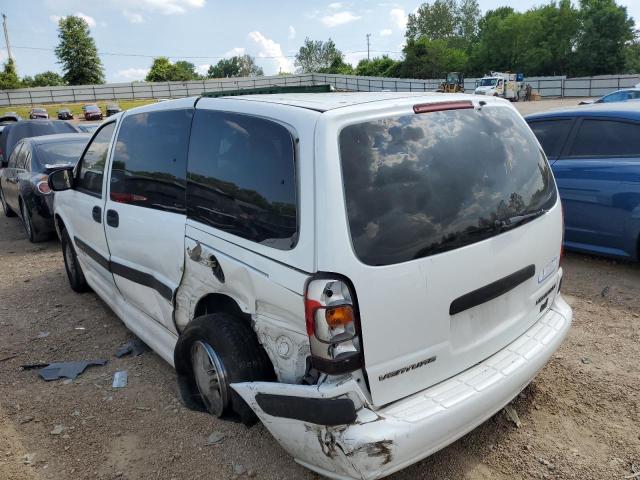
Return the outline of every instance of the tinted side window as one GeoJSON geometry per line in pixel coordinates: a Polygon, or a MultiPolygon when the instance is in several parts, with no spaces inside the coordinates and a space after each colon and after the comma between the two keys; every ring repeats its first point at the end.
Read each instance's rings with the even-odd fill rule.
{"type": "Polygon", "coordinates": [[[551,158],[559,156],[563,145],[571,129],[572,123],[572,119],[563,119],[560,120],[534,121],[530,123],[530,127],[538,139],[544,150],[546,155],[551,158]]]}
{"type": "Polygon", "coordinates": [[[246,115],[212,111],[197,110],[190,143],[187,194],[188,216],[198,221],[233,234],[265,245],[284,250],[294,248],[297,238],[296,185],[294,141],[292,135],[284,126],[271,121],[246,115]]]}
{"type": "Polygon", "coordinates": [[[79,163],[79,169],[77,181],[77,188],[82,191],[101,197],[104,170],[107,158],[108,149],[115,127],[115,123],[110,123],[103,127],[92,140],[79,163]]]}
{"type": "Polygon", "coordinates": [[[611,120],[585,119],[582,123],[572,145],[570,155],[575,157],[596,156],[633,156],[640,155],[640,124],[611,120]]]}
{"type": "Polygon", "coordinates": [[[193,111],[189,109],[139,113],[125,118],[122,122],[115,146],[110,186],[110,197],[113,201],[174,212],[184,212],[185,204],[186,164],[190,130],[193,111]]]}

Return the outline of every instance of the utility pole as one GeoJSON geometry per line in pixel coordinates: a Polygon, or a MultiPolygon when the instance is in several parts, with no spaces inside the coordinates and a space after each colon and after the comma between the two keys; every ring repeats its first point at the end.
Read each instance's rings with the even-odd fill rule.
{"type": "MultiPolygon", "coordinates": [[[[367,60],[370,60],[370,38],[371,34],[369,32],[367,35],[366,33],[367,45],[367,60]]],[[[6,34],[6,26],[5,28],[5,36],[6,34]]]]}
{"type": "Polygon", "coordinates": [[[7,24],[7,18],[5,14],[4,13],[2,14],[3,20],[3,26],[5,39],[6,47],[9,59],[13,61],[13,59],[10,44],[8,33],[7,24]]]}

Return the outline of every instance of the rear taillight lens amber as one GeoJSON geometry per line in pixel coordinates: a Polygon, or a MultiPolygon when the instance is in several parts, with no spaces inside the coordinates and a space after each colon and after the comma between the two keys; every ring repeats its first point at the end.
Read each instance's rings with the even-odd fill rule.
{"type": "Polygon", "coordinates": [[[308,282],[305,295],[305,311],[307,332],[309,337],[312,360],[314,367],[323,372],[333,374],[343,373],[355,370],[361,367],[361,346],[355,296],[346,280],[335,278],[315,278],[308,282]]]}

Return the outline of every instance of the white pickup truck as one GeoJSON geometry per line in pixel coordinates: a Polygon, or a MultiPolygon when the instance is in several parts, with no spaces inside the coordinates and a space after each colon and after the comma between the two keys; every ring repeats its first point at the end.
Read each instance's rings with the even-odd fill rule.
{"type": "Polygon", "coordinates": [[[176,370],[184,403],[223,418],[238,417],[249,424],[257,417],[297,462],[329,478],[377,479],[412,464],[451,443],[496,413],[526,386],[558,348],[569,329],[573,313],[560,294],[563,219],[554,177],[538,142],[518,112],[505,100],[467,95],[391,93],[261,94],[226,98],[186,98],[142,107],[108,118],[95,133],[75,169],[58,170],[48,177],[55,194],[55,218],[71,288],[79,292],[93,289],[126,324],[176,370]]]}

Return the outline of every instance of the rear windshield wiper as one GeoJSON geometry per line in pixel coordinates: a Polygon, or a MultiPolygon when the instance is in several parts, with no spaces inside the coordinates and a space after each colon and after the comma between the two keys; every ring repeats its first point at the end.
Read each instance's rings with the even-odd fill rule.
{"type": "Polygon", "coordinates": [[[526,221],[528,221],[541,216],[547,213],[547,209],[541,209],[530,213],[512,216],[505,219],[495,221],[495,228],[502,231],[508,229],[513,228],[518,225],[526,221]]]}

